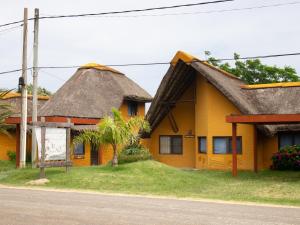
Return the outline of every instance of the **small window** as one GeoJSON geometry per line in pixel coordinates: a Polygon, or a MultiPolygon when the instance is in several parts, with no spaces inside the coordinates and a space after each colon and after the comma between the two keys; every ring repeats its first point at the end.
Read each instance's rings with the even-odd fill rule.
{"type": "Polygon", "coordinates": [[[160,154],[182,154],[182,136],[160,136],[160,143],[159,150],[160,154]]]}
{"type": "Polygon", "coordinates": [[[74,151],[74,155],[79,156],[81,156],[85,154],[85,148],[83,143],[79,143],[81,144],[76,145],[74,151]]]}
{"type": "Polygon", "coordinates": [[[290,133],[280,133],[279,136],[279,149],[283,148],[283,147],[295,145],[300,145],[300,133],[298,132],[294,132],[290,133]]]}
{"type": "Polygon", "coordinates": [[[137,115],[138,107],[138,103],[133,101],[128,101],[128,115],[131,116],[135,116],[137,115]]]}
{"type": "Polygon", "coordinates": [[[198,137],[198,152],[201,153],[207,153],[206,144],[206,137],[198,137]]]}
{"type": "MultiPolygon", "coordinates": [[[[231,154],[232,152],[232,138],[230,137],[213,137],[213,153],[216,154],[231,154]]],[[[242,139],[241,137],[237,137],[237,154],[242,154],[242,139]]]]}

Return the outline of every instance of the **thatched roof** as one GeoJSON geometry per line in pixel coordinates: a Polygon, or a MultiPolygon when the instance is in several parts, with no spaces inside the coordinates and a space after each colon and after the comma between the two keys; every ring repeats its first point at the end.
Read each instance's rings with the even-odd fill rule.
{"type": "Polygon", "coordinates": [[[153,99],[146,91],[130,79],[120,72],[108,67],[96,64],[87,64],[77,70],[73,76],[58,90],[42,108],[40,113],[44,116],[59,116],[68,117],[91,118],[102,118],[106,115],[110,114],[112,108],[119,108],[124,100],[132,100],[142,102],[149,102],[153,99]]]}
{"type": "Polygon", "coordinates": [[[89,130],[90,131],[94,131],[98,129],[98,126],[96,125],[74,125],[72,128],[72,130],[82,132],[80,131],[85,131],[89,130]]]}
{"type": "MultiPolygon", "coordinates": [[[[245,86],[244,82],[232,75],[227,73],[204,62],[202,62],[188,55],[188,57],[177,57],[183,52],[180,52],[173,58],[176,59],[176,63],[172,63],[168,71],[164,77],[160,85],[148,112],[146,117],[150,123],[153,130],[168,113],[171,107],[165,107],[169,104],[177,101],[185,90],[193,81],[196,74],[200,74],[209,82],[214,86],[226,97],[244,114],[296,114],[300,113],[300,85],[280,85],[258,86],[257,88],[254,86],[245,86]]],[[[268,135],[272,135],[281,130],[291,130],[300,129],[300,126],[294,125],[269,125],[258,127],[268,135]]]]}
{"type": "MultiPolygon", "coordinates": [[[[11,116],[12,117],[20,117],[21,113],[21,103],[22,101],[21,96],[19,93],[11,92],[7,94],[6,94],[3,99],[0,99],[0,102],[4,102],[11,105],[11,109],[13,113],[11,116]]],[[[28,104],[27,107],[27,111],[28,117],[31,117],[32,115],[32,95],[28,95],[28,101],[27,99],[28,104]]],[[[38,96],[38,111],[46,102],[49,98],[48,96],[38,96]]]]}

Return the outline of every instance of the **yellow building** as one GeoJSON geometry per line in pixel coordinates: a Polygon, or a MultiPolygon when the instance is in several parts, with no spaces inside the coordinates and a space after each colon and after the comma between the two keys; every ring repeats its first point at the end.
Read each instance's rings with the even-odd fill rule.
{"type": "MultiPolygon", "coordinates": [[[[5,134],[1,133],[0,134],[0,160],[7,160],[9,159],[7,155],[8,151],[15,152],[16,152],[17,144],[19,138],[17,134],[17,127],[13,125],[13,126],[8,130],[9,136],[5,134]]],[[[11,105],[11,112],[12,110],[11,120],[14,120],[20,117],[21,111],[21,97],[20,93],[12,92],[6,94],[0,101],[2,103],[11,105]]],[[[38,96],[38,109],[40,109],[45,103],[49,98],[48,96],[38,96]]],[[[28,117],[31,117],[32,113],[32,95],[28,95],[28,117]]],[[[31,141],[29,133],[28,135],[27,149],[29,153],[31,149],[31,141]]]]}
{"type": "MultiPolygon", "coordinates": [[[[94,63],[90,63],[80,67],[70,79],[42,106],[38,112],[39,119],[44,116],[46,122],[58,122],[58,123],[70,121],[74,126],[71,131],[71,138],[77,135],[84,130],[92,130],[97,129],[97,124],[106,116],[111,114],[112,108],[119,109],[125,118],[129,118],[132,116],[145,116],[145,102],[149,102],[153,99],[147,92],[123,74],[115,69],[94,63]]],[[[71,155],[72,164],[76,166],[87,166],[92,165],[105,164],[112,159],[112,151],[107,146],[91,146],[89,142],[76,147],[72,146],[72,157],[71,155]]],[[[1,149],[0,159],[7,159],[5,155],[7,150],[11,150],[16,151],[18,148],[19,138],[15,138],[11,140],[6,136],[0,143],[8,147],[1,149]]],[[[17,117],[8,117],[7,122],[11,124],[16,124],[17,129],[17,137],[19,133],[20,119],[18,115],[17,117]]],[[[29,154],[32,148],[29,143],[29,154]]],[[[17,152],[17,163],[18,161],[18,150],[17,152]]]]}
{"type": "MultiPolygon", "coordinates": [[[[154,98],[146,117],[150,122],[152,130],[147,142],[148,147],[156,160],[176,167],[206,169],[232,169],[232,124],[226,122],[226,117],[230,115],[300,114],[300,82],[282,83],[262,85],[245,85],[239,78],[199,60],[194,57],[183,52],[178,52],[173,59],[169,69],[162,81],[154,98]]],[[[300,144],[299,126],[291,125],[268,125],[238,124],[237,135],[237,168],[244,170],[253,170],[257,163],[258,169],[270,167],[272,154],[278,151],[278,148],[290,144],[300,144]]]]}

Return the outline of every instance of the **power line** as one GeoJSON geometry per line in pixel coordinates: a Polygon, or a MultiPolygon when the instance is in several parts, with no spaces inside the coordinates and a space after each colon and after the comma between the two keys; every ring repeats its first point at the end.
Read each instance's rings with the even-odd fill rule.
{"type": "Polygon", "coordinates": [[[22,71],[22,69],[14,69],[16,70],[12,70],[1,72],[0,71],[0,75],[11,73],[22,71]]]}
{"type": "Polygon", "coordinates": [[[44,74],[49,76],[52,77],[56,78],[57,79],[65,82],[66,80],[60,77],[55,75],[55,74],[47,72],[44,70],[40,70],[38,71],[44,73],[44,74]]]}
{"type": "MultiPolygon", "coordinates": [[[[233,0],[217,0],[215,1],[211,1],[196,3],[178,5],[166,6],[147,8],[141,9],[137,9],[118,11],[105,12],[97,13],[93,13],[75,14],[65,15],[45,16],[39,18],[42,19],[48,19],[67,18],[81,17],[92,16],[106,15],[115,14],[120,14],[131,13],[140,12],[151,11],[160,10],[171,9],[187,7],[191,7],[203,5],[214,4],[235,1],[233,0]]],[[[9,26],[9,25],[18,24],[23,22],[23,20],[18,20],[20,21],[16,21],[0,25],[0,27],[9,26]]],[[[32,20],[35,18],[30,18],[27,20],[32,20]]]]}
{"type": "Polygon", "coordinates": [[[22,27],[24,25],[22,24],[20,25],[19,25],[5,29],[0,30],[0,35],[10,32],[22,27]]]}
{"type": "Polygon", "coordinates": [[[300,4],[300,2],[299,1],[295,1],[293,2],[284,3],[265,5],[255,6],[251,7],[235,8],[230,9],[214,10],[205,11],[187,12],[176,13],[156,14],[147,14],[133,15],[125,16],[127,15],[121,16],[123,15],[117,16],[97,16],[97,17],[116,18],[129,18],[148,17],[152,17],[171,16],[192,15],[203,14],[219,13],[226,12],[240,11],[249,10],[259,9],[275,7],[279,7],[283,6],[300,4]]]}
{"type": "MultiPolygon", "coordinates": [[[[271,58],[283,57],[294,56],[300,56],[300,51],[296,53],[274,54],[270,55],[253,56],[245,57],[241,57],[237,59],[233,58],[224,58],[214,59],[212,60],[219,61],[227,61],[246,60],[256,59],[271,58]]],[[[164,65],[168,65],[172,63],[170,62],[150,62],[148,63],[138,63],[118,64],[108,64],[105,66],[116,67],[120,67],[139,66],[145,66],[164,65]]],[[[44,70],[45,73],[45,69],[66,69],[79,68],[83,66],[71,65],[73,66],[42,66],[37,68],[40,69],[44,70]]],[[[21,71],[23,69],[17,69],[13,70],[1,72],[0,71],[0,75],[17,72],[21,71]]],[[[207,62],[207,60],[194,60],[191,62],[207,62]]],[[[29,70],[33,69],[32,68],[31,66],[28,70],[29,70]]],[[[53,74],[48,73],[49,75],[53,75],[54,76],[53,74]]]]}
{"type": "Polygon", "coordinates": [[[243,60],[255,59],[272,58],[281,57],[292,56],[296,56],[300,55],[300,51],[299,53],[291,53],[281,54],[265,55],[260,56],[246,57],[241,57],[237,59],[233,58],[225,58],[217,59],[215,60],[224,61],[231,61],[240,60],[238,59],[243,60]]]}

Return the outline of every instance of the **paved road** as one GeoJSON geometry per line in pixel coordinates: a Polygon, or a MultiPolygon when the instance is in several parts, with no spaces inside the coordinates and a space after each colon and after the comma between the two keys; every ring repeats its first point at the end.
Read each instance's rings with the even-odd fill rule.
{"type": "Polygon", "coordinates": [[[216,224],[220,224],[224,225],[229,224],[253,225],[268,224],[272,225],[279,224],[300,224],[300,208],[290,208],[234,204],[168,199],[111,195],[99,194],[34,190],[4,188],[0,188],[0,225],[43,225],[41,224],[75,225],[79,224],[90,225],[98,224],[109,225],[126,224],[131,225],[166,225],[187,224],[192,225],[201,224],[205,225],[216,224]]]}

